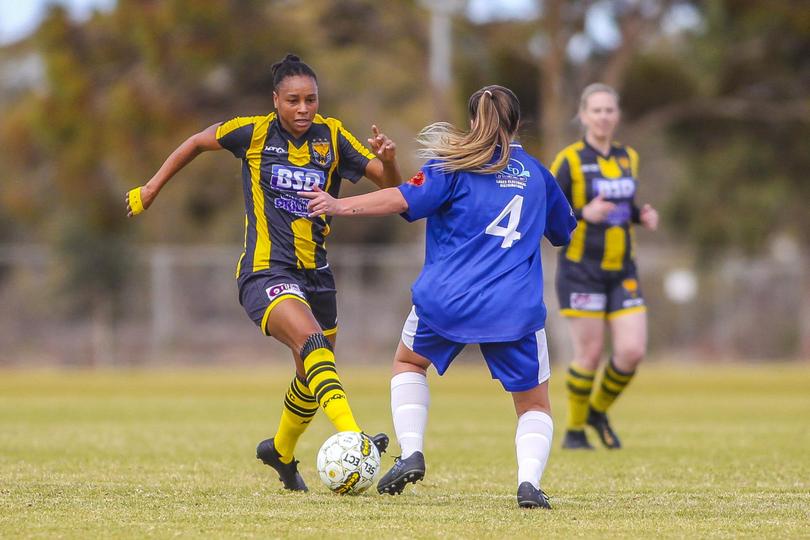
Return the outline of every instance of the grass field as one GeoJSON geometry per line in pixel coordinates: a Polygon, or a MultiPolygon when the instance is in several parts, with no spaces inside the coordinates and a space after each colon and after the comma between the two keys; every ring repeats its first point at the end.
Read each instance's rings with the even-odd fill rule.
{"type": "MultiPolygon", "coordinates": [[[[478,365],[458,364],[443,378],[431,377],[432,405],[426,446],[427,478],[397,498],[368,493],[358,497],[338,497],[326,491],[314,472],[314,455],[332,429],[320,414],[298,446],[302,472],[312,491],[306,494],[284,492],[274,473],[254,459],[255,444],[274,432],[289,371],[239,369],[130,372],[0,372],[0,537],[255,537],[320,538],[357,536],[370,538],[427,537],[796,537],[810,536],[810,366],[682,365],[648,364],[614,409],[614,423],[627,448],[616,452],[565,453],[558,448],[564,426],[564,399],[560,367],[552,385],[557,437],[543,483],[555,509],[551,511],[520,511],[515,504],[514,415],[510,400],[478,365]]],[[[342,373],[356,413],[365,430],[391,432],[387,366],[375,368],[344,367],[342,373]]],[[[391,465],[391,453],[382,461],[385,468],[391,465]]]]}

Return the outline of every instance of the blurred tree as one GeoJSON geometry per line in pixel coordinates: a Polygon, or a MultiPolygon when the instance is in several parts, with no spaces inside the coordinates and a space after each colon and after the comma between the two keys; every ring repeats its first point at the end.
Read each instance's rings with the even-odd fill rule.
{"type": "MultiPolygon", "coordinates": [[[[668,38],[662,27],[675,16],[678,9],[687,6],[693,10],[693,3],[686,0],[656,0],[645,2],[622,0],[608,2],[603,0],[545,0],[541,2],[541,16],[538,20],[518,21],[497,21],[482,25],[466,24],[464,28],[467,50],[475,52],[462,61],[463,91],[466,95],[485,78],[503,81],[517,89],[524,109],[529,138],[537,142],[532,149],[548,161],[577,134],[572,120],[578,107],[577,100],[582,88],[591,82],[602,81],[623,92],[628,73],[637,57],[666,45],[668,38]]],[[[671,96],[680,100],[684,96],[671,96]]]]}
{"type": "Polygon", "coordinates": [[[706,32],[694,41],[689,56],[691,64],[702,73],[700,95],[657,111],[646,119],[648,123],[671,127],[675,145],[688,167],[688,173],[682,180],[669,208],[672,223],[683,230],[707,258],[738,248],[748,253],[761,252],[776,237],[785,236],[810,248],[810,218],[803,203],[810,197],[810,184],[804,180],[810,159],[810,4],[785,0],[764,3],[726,0],[710,3],[706,12],[706,32]]]}

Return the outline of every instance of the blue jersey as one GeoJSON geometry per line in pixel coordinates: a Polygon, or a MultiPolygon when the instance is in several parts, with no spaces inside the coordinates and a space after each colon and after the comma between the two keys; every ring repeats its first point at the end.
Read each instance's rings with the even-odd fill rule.
{"type": "Polygon", "coordinates": [[[442,172],[429,161],[411,181],[398,187],[408,203],[408,210],[401,215],[410,221],[427,217],[425,262],[422,272],[411,289],[417,317],[446,339],[464,343],[479,343],[513,341],[544,328],[546,311],[543,299],[543,280],[540,243],[544,235],[556,246],[567,244],[577,222],[567,201],[551,173],[517,144],[512,143],[509,163],[503,171],[493,174],[477,174],[469,172],[442,172]]]}

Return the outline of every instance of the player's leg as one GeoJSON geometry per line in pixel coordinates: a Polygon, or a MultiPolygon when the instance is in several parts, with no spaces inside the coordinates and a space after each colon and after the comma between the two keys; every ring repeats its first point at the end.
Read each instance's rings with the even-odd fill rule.
{"type": "Polygon", "coordinates": [[[550,370],[545,330],[541,329],[513,342],[481,344],[481,350],[493,377],[499,380],[505,389],[512,394],[518,420],[516,429],[515,442],[518,469],[517,474],[517,499],[521,508],[551,508],[548,499],[539,486],[550,453],[553,434],[553,428],[548,391],[548,381],[550,377],[550,370]]]}
{"type": "Polygon", "coordinates": [[[428,415],[430,397],[426,376],[427,369],[432,363],[441,375],[464,346],[446,340],[421,323],[413,308],[405,323],[393,364],[393,376],[391,382],[391,398],[392,416],[396,434],[402,453],[393,466],[378,482],[378,492],[394,495],[400,493],[409,482],[416,482],[423,478],[426,470],[423,450],[424,438],[428,415]]]}
{"type": "Polygon", "coordinates": [[[600,373],[599,381],[591,397],[588,424],[594,427],[606,447],[616,449],[621,448],[621,442],[608,420],[607,411],[626,388],[634,377],[637,367],[643,359],[646,351],[647,331],[646,314],[644,310],[619,312],[609,317],[613,354],[600,373]]]}
{"type": "MultiPolygon", "coordinates": [[[[338,325],[336,292],[334,276],[329,268],[313,270],[305,270],[301,272],[305,281],[305,289],[309,305],[315,318],[334,351],[338,329],[338,325]]],[[[390,438],[384,433],[379,433],[370,437],[380,454],[386,453],[390,438]]],[[[296,362],[300,361],[303,366],[303,361],[298,353],[294,351],[296,362]]]]}
{"type": "Polygon", "coordinates": [[[515,440],[518,469],[518,505],[525,508],[551,508],[548,499],[539,486],[549,457],[553,435],[553,422],[550,411],[550,403],[548,393],[548,382],[546,381],[530,390],[512,393],[518,419],[515,440]]]}
{"type": "MultiPolygon", "coordinates": [[[[279,426],[274,437],[264,440],[258,444],[256,454],[258,459],[275,469],[287,490],[307,491],[306,485],[297,470],[297,462],[294,458],[294,449],[298,438],[308,425],[318,408],[318,404],[312,395],[305,381],[303,370],[298,369],[286,391],[279,426]]],[[[267,320],[271,313],[284,304],[295,303],[306,307],[306,302],[301,284],[296,277],[285,270],[276,268],[272,271],[256,273],[240,278],[239,285],[240,302],[247,313],[265,335],[269,335],[267,329],[267,320]]]]}
{"type": "Polygon", "coordinates": [[[400,341],[395,357],[391,385],[391,405],[393,422],[398,443],[401,449],[401,456],[395,459],[394,466],[379,480],[377,488],[379,493],[394,495],[401,493],[408,483],[414,483],[424,478],[426,469],[423,448],[430,398],[426,375],[426,371],[430,364],[429,360],[414,352],[400,341]]]}
{"type": "Polygon", "coordinates": [[[603,368],[591,397],[587,423],[595,429],[606,448],[617,449],[621,447],[621,443],[610,423],[606,413],[618,396],[622,393],[633,377],[636,367],[641,361],[645,353],[647,336],[646,323],[646,308],[634,266],[631,262],[622,278],[610,281],[607,291],[607,318],[610,329],[613,352],[611,359],[603,368]]]}
{"type": "Polygon", "coordinates": [[[573,358],[566,374],[567,409],[566,422],[566,433],[561,447],[568,449],[593,449],[585,435],[585,427],[589,409],[589,402],[593,387],[596,371],[598,367],[604,345],[605,324],[602,318],[568,316],[568,322],[569,330],[573,345],[573,358]]]}
{"type": "Polygon", "coordinates": [[[573,348],[573,356],[566,375],[567,403],[567,425],[562,447],[569,449],[592,449],[585,434],[585,425],[588,413],[588,403],[593,386],[595,374],[600,361],[604,344],[604,319],[607,302],[606,286],[602,279],[602,274],[600,268],[593,268],[585,263],[572,263],[561,258],[558,268],[556,283],[556,290],[560,306],[560,312],[567,320],[573,348]]]}
{"type": "Polygon", "coordinates": [[[337,431],[361,431],[354,418],[335,366],[335,359],[331,343],[323,333],[307,303],[299,300],[298,297],[292,296],[277,304],[268,315],[266,319],[266,331],[293,350],[299,352],[296,358],[296,374],[306,381],[306,385],[337,431]]]}

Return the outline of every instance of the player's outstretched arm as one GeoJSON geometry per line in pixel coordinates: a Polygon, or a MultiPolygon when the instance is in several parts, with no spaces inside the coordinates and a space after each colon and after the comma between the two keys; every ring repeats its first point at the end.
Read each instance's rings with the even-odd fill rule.
{"type": "Polygon", "coordinates": [[[216,138],[216,132],[219,124],[215,124],[188,138],[168,157],[160,168],[146,184],[129,191],[125,196],[127,216],[132,217],[142,212],[149,207],[165,184],[178,172],[202,152],[212,150],[218,150],[222,148],[216,138]]]}
{"type": "Polygon", "coordinates": [[[396,144],[386,135],[379,130],[378,126],[372,124],[372,137],[367,140],[372,150],[378,159],[373,159],[367,163],[365,172],[365,176],[371,180],[381,188],[394,187],[402,183],[402,178],[398,166],[396,158],[396,144]]]}
{"type": "Polygon", "coordinates": [[[316,187],[313,192],[297,192],[300,197],[310,199],[308,205],[309,217],[316,217],[321,215],[342,216],[381,216],[405,212],[408,208],[408,204],[398,188],[387,188],[374,192],[356,196],[336,199],[329,194],[316,187]]]}

